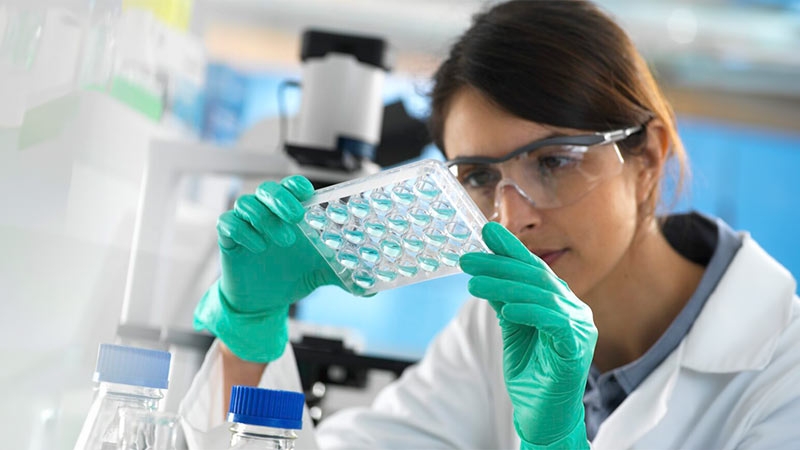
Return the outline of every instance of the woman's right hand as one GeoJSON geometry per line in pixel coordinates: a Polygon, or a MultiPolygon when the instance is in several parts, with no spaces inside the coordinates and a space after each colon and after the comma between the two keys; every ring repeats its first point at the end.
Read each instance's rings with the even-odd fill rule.
{"type": "Polygon", "coordinates": [[[206,329],[221,339],[232,352],[245,361],[267,362],[277,359],[282,353],[288,339],[287,321],[289,306],[323,285],[342,285],[334,272],[295,224],[303,219],[305,211],[301,203],[313,196],[313,186],[305,177],[295,175],[278,182],[265,182],[258,187],[254,195],[244,195],[237,200],[233,209],[222,214],[217,222],[218,240],[221,256],[222,276],[206,293],[196,308],[194,322],[196,330],[206,329]]]}
{"type": "Polygon", "coordinates": [[[585,427],[583,397],[598,335],[592,316],[592,312],[544,262],[529,251],[521,241],[499,223],[491,222],[485,225],[482,231],[484,242],[494,254],[468,253],[461,257],[460,264],[465,273],[473,275],[467,289],[476,297],[486,299],[497,314],[503,338],[503,366],[506,385],[514,410],[513,414],[514,424],[524,449],[589,449],[585,427]]]}

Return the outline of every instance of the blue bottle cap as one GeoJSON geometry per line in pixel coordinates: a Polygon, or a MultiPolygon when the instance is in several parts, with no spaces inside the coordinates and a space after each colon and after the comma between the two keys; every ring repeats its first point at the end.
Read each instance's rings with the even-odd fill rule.
{"type": "Polygon", "coordinates": [[[105,382],[164,389],[168,388],[168,381],[171,356],[169,352],[163,351],[107,344],[101,344],[98,353],[96,367],[93,377],[94,382],[105,382]]]}
{"type": "Polygon", "coordinates": [[[246,386],[233,386],[232,389],[228,417],[228,421],[245,424],[288,429],[301,429],[304,400],[304,395],[297,392],[265,389],[246,386]]]}

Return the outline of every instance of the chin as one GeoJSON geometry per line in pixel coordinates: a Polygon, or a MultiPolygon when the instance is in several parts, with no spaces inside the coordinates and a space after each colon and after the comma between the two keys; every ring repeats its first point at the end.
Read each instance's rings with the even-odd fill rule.
{"type": "Polygon", "coordinates": [[[580,296],[579,293],[583,284],[583,278],[585,278],[585,272],[575,268],[569,261],[566,261],[562,258],[549,266],[557,276],[564,281],[565,281],[570,288],[575,294],[580,296]]]}

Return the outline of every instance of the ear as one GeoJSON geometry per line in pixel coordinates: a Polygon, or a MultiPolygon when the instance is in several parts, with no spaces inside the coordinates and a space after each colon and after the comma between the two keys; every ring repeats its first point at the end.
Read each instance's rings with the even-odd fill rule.
{"type": "Polygon", "coordinates": [[[663,122],[656,118],[649,122],[647,126],[647,139],[642,149],[642,153],[638,156],[639,166],[639,170],[637,178],[637,200],[639,204],[643,206],[650,201],[652,197],[657,191],[669,152],[671,144],[669,133],[663,122]]]}

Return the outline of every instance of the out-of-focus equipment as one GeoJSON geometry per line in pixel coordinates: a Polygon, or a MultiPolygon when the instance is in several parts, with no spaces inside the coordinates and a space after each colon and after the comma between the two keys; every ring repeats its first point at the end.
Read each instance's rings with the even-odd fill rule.
{"type": "Polygon", "coordinates": [[[198,39],[175,29],[184,28],[191,2],[187,0],[172,0],[155,2],[151,0],[98,0],[93,3],[87,31],[86,45],[80,70],[78,83],[81,87],[107,93],[155,122],[161,121],[163,113],[170,111],[182,120],[188,103],[196,102],[203,84],[206,59],[205,51],[198,39]]]}
{"type": "Polygon", "coordinates": [[[386,104],[383,111],[383,118],[380,143],[377,149],[374,161],[378,166],[385,167],[393,166],[420,157],[426,146],[431,143],[431,137],[427,126],[424,121],[409,114],[402,99],[386,104]]]}
{"type": "Polygon", "coordinates": [[[290,124],[284,150],[301,164],[327,167],[351,171],[359,169],[363,159],[372,160],[380,138],[383,109],[382,90],[385,72],[389,70],[385,40],[378,38],[308,30],[302,36],[302,98],[299,113],[290,124]]]}

